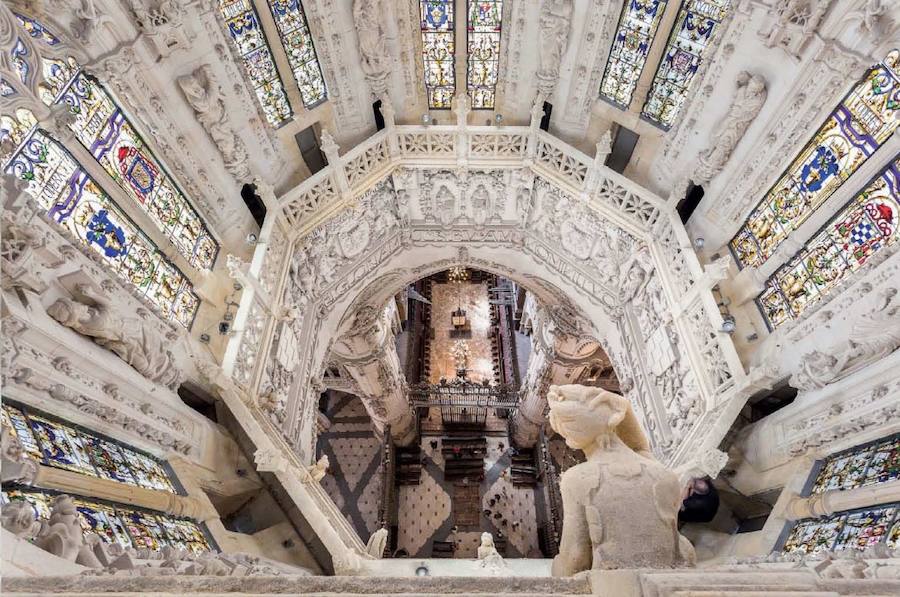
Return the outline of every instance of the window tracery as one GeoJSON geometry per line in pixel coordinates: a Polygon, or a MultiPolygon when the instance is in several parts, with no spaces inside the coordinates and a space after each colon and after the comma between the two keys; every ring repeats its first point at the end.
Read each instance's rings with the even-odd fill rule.
{"type": "Polygon", "coordinates": [[[601,96],[624,109],[630,106],[635,89],[646,62],[649,51],[667,4],[667,0],[627,0],[622,11],[601,84],[601,96]]]}
{"type": "Polygon", "coordinates": [[[139,487],[177,494],[173,480],[162,464],[151,457],[131,448],[69,425],[55,418],[40,414],[32,410],[12,405],[4,398],[0,422],[14,432],[26,453],[45,465],[99,478],[139,487]]]}
{"type": "Polygon", "coordinates": [[[757,300],[769,326],[775,328],[787,321],[798,318],[810,307],[819,301],[845,279],[864,265],[872,255],[897,241],[900,218],[900,158],[890,164],[838,213],[791,259],[777,270],[767,281],[764,291],[757,300]]]}
{"type": "Polygon", "coordinates": [[[421,31],[423,50],[425,84],[429,109],[449,109],[455,92],[455,14],[455,2],[451,0],[420,0],[421,31]]]}
{"type": "Polygon", "coordinates": [[[502,14],[503,4],[502,0],[468,0],[467,45],[468,58],[467,77],[467,89],[472,101],[472,109],[493,109],[495,104],[495,92],[498,79],[502,25],[502,14]]]}
{"type": "Polygon", "coordinates": [[[218,8],[223,18],[229,35],[243,63],[244,68],[267,120],[274,127],[280,126],[292,117],[292,111],[258,16],[251,0],[218,0],[218,8]]]}
{"type": "Polygon", "coordinates": [[[304,9],[300,0],[267,0],[272,13],[280,38],[285,50],[301,95],[304,106],[309,109],[314,107],[327,99],[326,86],[307,21],[304,9]]]}
{"type": "Polygon", "coordinates": [[[686,98],[688,90],[702,62],[706,59],[705,54],[718,32],[724,19],[731,10],[731,0],[683,0],[647,98],[642,110],[642,116],[654,124],[666,129],[672,126],[686,98]]]}
{"type": "Polygon", "coordinates": [[[900,123],[896,113],[900,103],[900,51],[894,50],[880,63],[869,70],[825,121],[751,213],[730,245],[740,266],[760,266],[768,260],[787,237],[810,217],[893,133],[900,123]]]}
{"type": "Polygon", "coordinates": [[[27,190],[46,211],[47,216],[63,227],[81,244],[99,255],[113,272],[152,303],[164,317],[190,328],[199,305],[199,300],[187,278],[159,250],[101,188],[97,182],[83,169],[63,146],[38,127],[33,114],[21,108],[15,117],[0,116],[0,162],[4,171],[28,182],[27,190]]]}

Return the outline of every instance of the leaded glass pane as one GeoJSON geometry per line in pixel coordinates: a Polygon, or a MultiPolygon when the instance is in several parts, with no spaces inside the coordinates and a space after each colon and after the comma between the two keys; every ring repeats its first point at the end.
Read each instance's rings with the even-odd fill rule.
{"type": "MultiPolygon", "coordinates": [[[[75,117],[70,127],[84,147],[88,149],[116,182],[132,197],[191,264],[202,269],[211,270],[218,251],[218,245],[197,213],[113,99],[97,81],[84,74],[75,60],[70,57],[64,59],[42,58],[42,68],[45,81],[40,89],[42,100],[49,105],[56,103],[66,103],[75,117]]],[[[18,21],[32,36],[50,45],[59,42],[41,24],[17,14],[18,21]]]]}
{"type": "Polygon", "coordinates": [[[165,532],[167,539],[167,543],[174,546],[184,548],[194,552],[201,552],[211,550],[205,536],[199,527],[191,521],[168,518],[160,516],[159,521],[165,532]]]}
{"type": "Polygon", "coordinates": [[[83,532],[96,532],[106,543],[117,543],[127,547],[133,545],[121,518],[117,514],[115,508],[104,504],[100,504],[79,498],[72,499],[80,515],[83,532]]]}
{"type": "Polygon", "coordinates": [[[25,452],[29,455],[40,460],[43,458],[42,452],[33,434],[25,415],[22,411],[7,404],[2,404],[2,424],[6,426],[14,432],[25,452]]]}
{"type": "Polygon", "coordinates": [[[153,489],[175,493],[175,489],[170,480],[168,475],[160,463],[145,455],[134,451],[126,447],[120,447],[128,463],[130,469],[138,485],[146,488],[153,489]]]}
{"type": "Polygon", "coordinates": [[[425,84],[429,109],[449,109],[455,90],[455,53],[454,4],[453,0],[420,0],[421,30],[423,49],[425,84]]]}
{"type": "Polygon", "coordinates": [[[19,489],[11,488],[3,488],[3,503],[5,504],[15,500],[23,500],[27,502],[31,505],[35,520],[44,520],[49,519],[52,496],[40,492],[32,491],[23,491],[19,489]]]}
{"type": "Polygon", "coordinates": [[[138,485],[129,469],[126,459],[118,445],[103,439],[82,434],[85,440],[85,444],[100,477],[132,485],[138,485]]]}
{"type": "Polygon", "coordinates": [[[158,517],[145,512],[123,508],[117,508],[117,512],[129,534],[135,548],[144,548],[158,550],[167,543],[165,535],[158,517]]]}
{"type": "Polygon", "coordinates": [[[91,462],[82,437],[71,427],[50,421],[38,416],[32,415],[28,417],[31,428],[42,450],[45,462],[49,465],[79,473],[95,476],[96,472],[91,462]]]}
{"type": "Polygon", "coordinates": [[[84,147],[90,151],[107,172],[135,201],[191,264],[202,269],[211,270],[219,247],[198,215],[133,127],[130,122],[101,85],[81,72],[76,76],[57,101],[66,103],[76,116],[71,128],[84,147]]]}
{"type": "Polygon", "coordinates": [[[657,31],[661,17],[665,10],[667,0],[626,0],[620,18],[602,81],[600,91],[602,96],[626,110],[630,106],[635,89],[646,62],[649,50],[657,31]]]}
{"type": "Polygon", "coordinates": [[[812,489],[812,493],[821,493],[826,491],[852,489],[858,487],[892,481],[900,478],[900,435],[878,442],[829,456],[825,461],[816,477],[812,489]]]}
{"type": "MultiPolygon", "coordinates": [[[[4,170],[28,182],[27,191],[46,209],[49,217],[64,227],[83,244],[102,257],[107,265],[121,278],[146,297],[165,317],[189,328],[199,305],[199,300],[188,281],[100,188],[63,147],[36,127],[27,136],[19,145],[6,144],[10,155],[0,152],[4,170]]],[[[8,137],[14,142],[23,129],[22,124],[4,116],[0,130],[0,142],[8,137]]]]}
{"type": "Polygon", "coordinates": [[[864,510],[846,515],[842,532],[838,537],[832,549],[836,551],[847,549],[863,550],[876,544],[882,543],[886,538],[897,509],[893,507],[883,507],[864,510]]]}
{"type": "Polygon", "coordinates": [[[677,18],[641,114],[650,121],[666,129],[673,124],[686,98],[688,89],[696,73],[705,59],[704,53],[718,33],[722,22],[731,9],[731,0],[683,0],[677,18]]]}
{"type": "Polygon", "coordinates": [[[242,60],[247,76],[268,121],[272,126],[280,126],[293,115],[280,77],[277,70],[257,14],[250,0],[219,0],[218,5],[220,13],[224,20],[229,36],[242,60]]]}
{"type": "Polygon", "coordinates": [[[900,51],[894,50],[880,63],[871,69],[826,120],[752,212],[738,234],[730,244],[741,266],[758,266],[768,260],[784,240],[803,223],[891,136],[898,126],[896,111],[900,103],[900,51]]]}
{"type": "MultiPolygon", "coordinates": [[[[201,527],[193,521],[172,517],[165,514],[145,511],[122,505],[104,503],[80,496],[71,496],[79,515],[79,521],[84,533],[96,532],[106,543],[117,543],[125,547],[145,548],[158,550],[165,544],[200,552],[212,549],[201,527]]],[[[27,488],[9,487],[3,489],[0,503],[5,504],[13,500],[24,500],[31,505],[36,520],[47,520],[50,516],[53,500],[57,494],[27,488]]]]}
{"type": "Polygon", "coordinates": [[[304,106],[310,109],[325,100],[327,96],[325,83],[301,0],[269,0],[268,2],[286,53],[299,89],[304,106]]]}
{"type": "Polygon", "coordinates": [[[468,0],[468,13],[467,40],[468,60],[467,87],[474,109],[493,109],[495,104],[495,93],[498,79],[502,23],[502,0],[468,0]]]}
{"type": "Polygon", "coordinates": [[[810,554],[822,551],[831,550],[837,538],[843,529],[844,521],[843,516],[833,516],[823,519],[797,521],[792,529],[783,547],[783,553],[797,553],[810,554]]]}
{"type": "Polygon", "coordinates": [[[897,241],[900,218],[900,159],[891,164],[846,206],[790,260],[773,274],[766,283],[766,289],[759,299],[759,305],[770,326],[774,328],[789,320],[798,318],[811,306],[815,304],[847,277],[865,264],[872,255],[897,241]]]}

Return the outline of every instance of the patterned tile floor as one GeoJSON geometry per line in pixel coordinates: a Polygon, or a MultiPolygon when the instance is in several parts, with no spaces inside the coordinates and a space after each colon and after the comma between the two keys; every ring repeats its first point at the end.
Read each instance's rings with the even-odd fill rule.
{"type": "Polygon", "coordinates": [[[382,480],[379,471],[381,459],[381,442],[371,430],[371,421],[362,403],[357,397],[333,392],[326,414],[332,423],[330,429],[320,434],[318,440],[318,455],[328,454],[330,462],[329,473],[322,480],[323,487],[365,542],[376,529],[381,493],[382,480]]]}
{"type": "Polygon", "coordinates": [[[451,503],[454,492],[452,483],[443,480],[443,460],[440,455],[440,444],[436,451],[431,448],[429,441],[440,438],[425,437],[421,445],[426,458],[421,485],[400,487],[399,532],[398,546],[407,550],[412,557],[430,557],[433,541],[453,541],[457,543],[456,558],[474,558],[482,531],[492,532],[495,537],[505,536],[508,541],[506,557],[541,557],[538,547],[537,513],[543,506],[539,489],[514,487],[508,478],[510,463],[508,438],[502,437],[489,437],[484,479],[479,486],[482,510],[490,510],[490,518],[482,513],[479,531],[472,531],[470,527],[453,529],[456,524],[451,503]],[[500,501],[494,498],[499,493],[500,501]],[[502,442],[505,448],[498,447],[502,442]]]}
{"type": "Polygon", "coordinates": [[[494,377],[490,335],[491,329],[491,310],[486,283],[452,283],[442,284],[434,283],[432,287],[432,324],[434,335],[430,350],[431,362],[430,383],[438,383],[441,378],[452,379],[456,377],[456,363],[452,351],[457,342],[463,342],[468,346],[469,354],[467,366],[469,380],[480,382],[485,379],[493,381],[494,377]],[[449,336],[452,329],[451,313],[459,307],[466,311],[471,328],[471,338],[464,340],[453,339],[449,336]]]}

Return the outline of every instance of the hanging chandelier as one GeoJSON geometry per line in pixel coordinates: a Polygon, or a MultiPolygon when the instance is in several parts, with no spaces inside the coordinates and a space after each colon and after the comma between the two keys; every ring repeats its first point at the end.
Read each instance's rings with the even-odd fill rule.
{"type": "Polygon", "coordinates": [[[447,276],[449,282],[464,282],[469,280],[469,272],[467,268],[459,266],[449,268],[447,276]]]}

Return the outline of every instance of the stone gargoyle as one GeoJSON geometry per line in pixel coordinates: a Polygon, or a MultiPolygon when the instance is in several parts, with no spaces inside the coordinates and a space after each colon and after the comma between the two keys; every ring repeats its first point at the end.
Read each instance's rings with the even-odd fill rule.
{"type": "Polygon", "coordinates": [[[644,568],[665,568],[694,565],[694,550],[689,541],[678,532],[677,517],[681,499],[681,487],[677,476],[652,457],[648,442],[627,400],[620,395],[595,387],[565,385],[549,387],[550,424],[565,440],[569,447],[583,451],[588,461],[569,468],[563,475],[560,482],[564,511],[560,554],[553,560],[552,571],[554,576],[568,576],[591,569],[644,568]]]}
{"type": "Polygon", "coordinates": [[[94,302],[94,304],[66,298],[60,298],[47,309],[47,313],[55,320],[78,333],[89,338],[99,345],[111,351],[147,379],[176,391],[182,380],[182,372],[176,365],[173,355],[167,348],[167,340],[161,334],[139,319],[121,317],[105,304],[94,302]]]}

